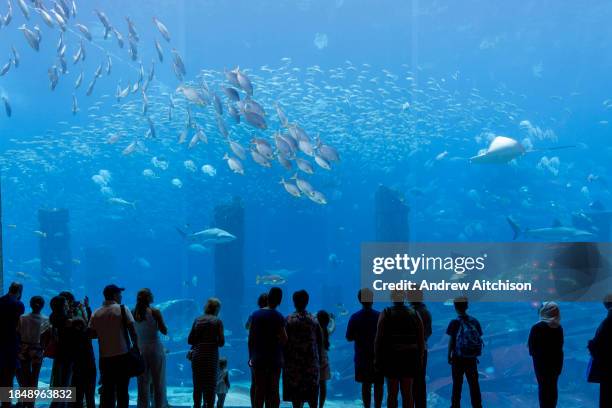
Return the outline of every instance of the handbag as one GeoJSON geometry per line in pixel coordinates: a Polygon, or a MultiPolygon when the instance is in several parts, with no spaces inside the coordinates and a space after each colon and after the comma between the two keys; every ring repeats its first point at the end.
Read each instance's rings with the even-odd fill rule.
{"type": "Polygon", "coordinates": [[[57,356],[58,350],[58,338],[56,329],[50,326],[41,334],[40,341],[41,346],[43,350],[43,357],[53,359],[57,356]]]}
{"type": "Polygon", "coordinates": [[[128,352],[126,356],[126,367],[127,373],[129,377],[136,377],[144,373],[145,368],[144,365],[144,360],[137,347],[136,344],[131,342],[128,329],[126,312],[124,305],[120,305],[122,321],[123,331],[125,338],[126,344],[128,347],[128,352]]]}

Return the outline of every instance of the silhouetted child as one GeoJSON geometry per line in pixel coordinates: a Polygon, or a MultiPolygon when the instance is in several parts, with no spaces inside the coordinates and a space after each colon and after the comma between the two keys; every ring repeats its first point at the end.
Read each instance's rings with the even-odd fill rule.
{"type": "Polygon", "coordinates": [[[483,333],[479,322],[474,318],[467,315],[468,303],[467,298],[461,297],[454,300],[454,306],[457,313],[458,317],[450,322],[446,332],[450,336],[448,347],[448,361],[452,368],[452,377],[453,383],[451,403],[451,408],[460,408],[463,379],[464,374],[467,379],[470,391],[472,407],[477,408],[482,408],[481,392],[479,385],[477,363],[478,365],[478,358],[481,354],[483,345],[482,338],[483,333]]]}
{"type": "Polygon", "coordinates": [[[323,343],[320,367],[319,402],[319,408],[323,408],[326,400],[327,386],[327,381],[331,378],[331,374],[329,362],[328,352],[330,348],[330,343],[329,339],[330,335],[335,330],[335,323],[333,323],[332,316],[324,310],[322,310],[317,313],[317,320],[321,328],[322,334],[322,341],[323,343]]]}
{"type": "Polygon", "coordinates": [[[228,365],[228,361],[224,356],[219,359],[219,366],[217,383],[216,387],[217,401],[217,408],[223,408],[225,399],[230,387],[228,365]]]}

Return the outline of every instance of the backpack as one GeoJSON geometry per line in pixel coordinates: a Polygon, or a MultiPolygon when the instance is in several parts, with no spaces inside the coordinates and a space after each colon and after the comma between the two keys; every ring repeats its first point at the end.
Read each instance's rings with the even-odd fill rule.
{"type": "Polygon", "coordinates": [[[475,358],[481,355],[483,346],[484,345],[480,334],[478,330],[476,320],[469,317],[465,318],[458,318],[459,326],[455,343],[455,355],[459,357],[468,358],[475,358]]]}

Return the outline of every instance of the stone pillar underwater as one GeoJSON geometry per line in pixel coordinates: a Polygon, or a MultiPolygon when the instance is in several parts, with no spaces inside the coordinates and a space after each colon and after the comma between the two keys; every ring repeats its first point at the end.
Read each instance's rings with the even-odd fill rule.
{"type": "Polygon", "coordinates": [[[66,209],[53,209],[49,210],[41,209],[38,212],[39,223],[42,234],[39,239],[40,262],[41,272],[41,282],[47,292],[57,292],[69,289],[71,285],[72,271],[72,257],[70,245],[70,234],[68,225],[69,221],[69,211],[66,209]]]}
{"type": "Polygon", "coordinates": [[[244,210],[241,198],[235,197],[232,202],[217,205],[214,210],[214,227],[222,229],[237,237],[233,242],[216,245],[214,251],[214,265],[215,295],[222,301],[221,315],[225,327],[235,333],[244,330],[244,321],[242,314],[244,302],[244,210]]]}
{"type": "Polygon", "coordinates": [[[404,197],[400,192],[380,184],[375,194],[375,239],[379,242],[409,242],[409,222],[408,218],[409,208],[405,201],[404,197]]]}

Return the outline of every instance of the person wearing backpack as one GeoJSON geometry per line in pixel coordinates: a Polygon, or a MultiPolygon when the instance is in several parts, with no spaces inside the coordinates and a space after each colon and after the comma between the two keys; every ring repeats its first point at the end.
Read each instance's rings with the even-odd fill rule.
{"type": "Polygon", "coordinates": [[[471,403],[473,408],[482,408],[482,402],[478,376],[478,358],[482,352],[483,344],[482,337],[483,333],[480,323],[474,317],[470,316],[466,313],[468,308],[468,300],[464,297],[454,299],[454,306],[457,313],[458,317],[450,322],[446,332],[449,336],[448,353],[448,361],[452,368],[452,378],[453,382],[451,404],[451,408],[460,408],[461,396],[464,374],[467,379],[470,392],[471,403]]]}
{"type": "Polygon", "coordinates": [[[423,323],[415,311],[405,305],[406,293],[401,291],[395,291],[391,293],[392,306],[384,309],[379,318],[375,343],[375,368],[384,375],[387,381],[387,408],[398,408],[398,392],[401,392],[403,407],[414,407],[413,388],[414,378],[422,371],[424,352],[424,334],[423,323]]]}

